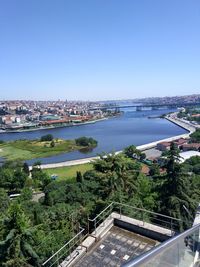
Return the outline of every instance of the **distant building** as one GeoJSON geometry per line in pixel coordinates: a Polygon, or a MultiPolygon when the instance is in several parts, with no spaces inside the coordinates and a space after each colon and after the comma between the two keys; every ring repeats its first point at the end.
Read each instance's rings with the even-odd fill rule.
{"type": "Polygon", "coordinates": [[[162,142],[157,144],[157,149],[161,151],[165,151],[170,149],[170,144],[172,143],[168,142],[162,142]]]}
{"type": "Polygon", "coordinates": [[[181,138],[179,139],[174,142],[178,147],[179,149],[181,147],[189,141],[183,138],[181,138]]]}
{"type": "Polygon", "coordinates": [[[191,115],[191,117],[197,118],[200,117],[200,114],[195,114],[191,115]]]}
{"type": "Polygon", "coordinates": [[[184,151],[188,151],[192,150],[196,151],[200,151],[200,143],[192,143],[188,144],[184,144],[182,147],[183,152],[184,151]]]}
{"type": "MultiPolygon", "coordinates": [[[[157,149],[161,151],[165,151],[170,149],[170,146],[172,142],[162,142],[157,144],[157,149]]],[[[177,147],[182,149],[183,145],[187,144],[188,140],[184,139],[185,138],[182,138],[178,139],[174,141],[173,141],[177,146],[177,147]]]]}
{"type": "Polygon", "coordinates": [[[4,115],[6,116],[2,116],[2,123],[6,125],[14,123],[16,119],[16,116],[12,115],[4,115]]]}

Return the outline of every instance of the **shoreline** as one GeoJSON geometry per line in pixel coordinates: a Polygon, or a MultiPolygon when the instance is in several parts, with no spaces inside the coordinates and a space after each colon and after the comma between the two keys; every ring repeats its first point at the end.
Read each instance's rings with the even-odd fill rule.
{"type": "MultiPolygon", "coordinates": [[[[165,116],[165,119],[188,131],[188,133],[183,134],[166,138],[149,143],[137,146],[135,147],[141,151],[147,150],[152,148],[156,147],[157,144],[161,142],[171,142],[176,140],[180,138],[189,138],[189,135],[195,131],[196,129],[196,127],[192,125],[188,122],[188,123],[182,121],[176,117],[177,112],[171,114],[169,114],[165,116]]],[[[61,162],[56,163],[44,164],[41,165],[41,169],[49,169],[56,168],[65,167],[90,163],[95,160],[100,158],[98,157],[100,156],[96,156],[94,157],[84,158],[82,159],[72,160],[61,162]]],[[[122,153],[122,150],[114,153],[117,154],[122,153]]],[[[30,170],[32,169],[32,166],[29,166],[30,170]]]]}
{"type": "Polygon", "coordinates": [[[177,114],[179,113],[175,112],[174,113],[166,115],[165,118],[167,120],[171,122],[188,131],[190,134],[194,132],[198,127],[199,126],[195,126],[188,121],[184,121],[177,117],[177,114]]]}
{"type": "MultiPolygon", "coordinates": [[[[65,167],[90,163],[95,160],[100,158],[98,157],[100,156],[96,156],[94,157],[90,157],[81,159],[65,161],[63,162],[54,163],[46,164],[41,164],[41,169],[48,169],[65,167]]],[[[149,143],[137,146],[135,147],[139,150],[142,151],[150,149],[156,147],[157,144],[161,142],[171,142],[176,140],[180,138],[188,138],[189,136],[189,134],[184,134],[176,136],[175,136],[163,139],[149,143]]],[[[116,155],[121,153],[124,151],[122,150],[120,151],[116,151],[115,153],[116,155]]],[[[32,168],[32,166],[30,166],[30,171],[32,168]]]]}
{"type": "Polygon", "coordinates": [[[49,130],[53,129],[69,127],[85,125],[90,124],[96,123],[100,121],[108,120],[110,118],[106,117],[104,118],[98,119],[90,121],[78,123],[72,123],[68,125],[51,126],[47,127],[43,127],[30,129],[14,130],[8,130],[8,131],[0,129],[0,134],[13,133],[17,133],[32,132],[36,131],[49,130]]]}

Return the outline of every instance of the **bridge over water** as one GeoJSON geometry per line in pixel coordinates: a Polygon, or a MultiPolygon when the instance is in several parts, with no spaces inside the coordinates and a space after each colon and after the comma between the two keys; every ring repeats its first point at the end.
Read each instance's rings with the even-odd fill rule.
{"type": "Polygon", "coordinates": [[[165,103],[161,104],[147,104],[149,103],[144,104],[144,103],[140,105],[136,104],[124,105],[109,105],[98,107],[90,108],[90,110],[100,110],[117,109],[129,108],[133,107],[136,108],[136,111],[140,111],[146,108],[151,108],[152,110],[156,110],[160,108],[172,108],[189,107],[195,107],[200,106],[200,103],[198,102],[196,103],[178,103],[170,104],[165,103]]]}

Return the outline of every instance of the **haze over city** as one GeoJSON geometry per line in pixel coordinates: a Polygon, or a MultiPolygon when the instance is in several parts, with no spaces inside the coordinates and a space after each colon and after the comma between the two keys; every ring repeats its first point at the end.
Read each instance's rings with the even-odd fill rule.
{"type": "Polygon", "coordinates": [[[2,0],[0,11],[0,33],[1,39],[0,48],[0,81],[1,99],[66,100],[78,100],[130,99],[152,96],[165,96],[195,94],[199,92],[200,84],[200,15],[200,1],[173,0],[165,1],[154,0],[130,1],[108,0],[98,1],[89,0],[83,1],[56,1],[48,0],[42,1],[37,0],[25,1],[21,0],[15,1],[2,0]]]}

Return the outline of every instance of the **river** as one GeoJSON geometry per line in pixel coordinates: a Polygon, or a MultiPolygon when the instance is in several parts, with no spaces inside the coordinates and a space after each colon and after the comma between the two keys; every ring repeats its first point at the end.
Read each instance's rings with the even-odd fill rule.
{"type": "MultiPolygon", "coordinates": [[[[39,138],[43,135],[50,133],[56,138],[73,139],[82,136],[92,137],[98,141],[98,146],[91,151],[84,153],[77,151],[50,157],[36,159],[39,160],[44,164],[55,163],[70,160],[72,160],[95,156],[100,153],[105,152],[119,151],[132,144],[136,145],[140,145],[178,135],[186,133],[187,131],[164,119],[157,118],[155,119],[149,119],[148,116],[156,116],[175,111],[175,109],[155,110],[136,111],[135,108],[123,108],[124,114],[118,117],[91,124],[76,126],[61,128],[40,130],[31,132],[7,133],[0,133],[0,140],[7,141],[21,139],[35,139],[39,138]]],[[[27,161],[30,165],[37,160],[35,159],[27,161]]]]}

